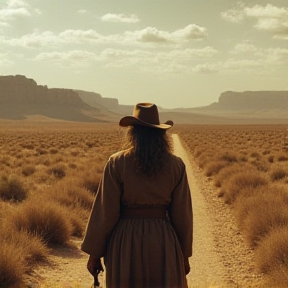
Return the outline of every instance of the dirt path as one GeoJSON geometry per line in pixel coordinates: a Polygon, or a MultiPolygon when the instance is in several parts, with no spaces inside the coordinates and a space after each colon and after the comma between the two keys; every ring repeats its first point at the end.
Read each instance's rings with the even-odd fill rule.
{"type": "MultiPolygon", "coordinates": [[[[261,276],[254,274],[253,259],[253,253],[243,244],[243,240],[241,234],[233,222],[233,217],[228,206],[223,204],[222,200],[217,198],[211,183],[202,175],[200,170],[194,162],[190,162],[187,154],[180,142],[178,135],[173,134],[174,148],[175,154],[181,157],[185,163],[192,194],[193,207],[194,213],[194,232],[193,255],[190,259],[191,271],[187,276],[189,288],[235,288],[264,287],[261,276]]],[[[91,287],[92,279],[86,269],[87,256],[79,250],[80,241],[74,241],[76,248],[67,248],[54,251],[49,260],[51,264],[42,266],[36,270],[33,276],[30,287],[61,288],[68,288],[73,287],[86,288],[91,287]],[[40,284],[36,284],[35,279],[38,279],[40,284]]]]}

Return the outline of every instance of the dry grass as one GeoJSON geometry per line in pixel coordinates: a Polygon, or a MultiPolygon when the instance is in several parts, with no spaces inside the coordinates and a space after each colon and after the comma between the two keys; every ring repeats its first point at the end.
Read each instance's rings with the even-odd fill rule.
{"type": "Polygon", "coordinates": [[[23,279],[23,275],[41,260],[45,258],[49,252],[48,247],[55,244],[63,244],[70,243],[71,237],[82,237],[87,219],[98,187],[103,168],[109,156],[121,148],[121,140],[126,130],[120,129],[116,125],[94,124],[45,123],[40,125],[33,123],[25,125],[19,129],[19,125],[5,125],[0,123],[1,128],[0,157],[0,169],[1,173],[0,184],[0,271],[0,286],[5,283],[10,287],[20,287],[20,283],[23,279]]]}
{"type": "Polygon", "coordinates": [[[2,175],[0,178],[0,198],[3,200],[10,201],[8,200],[15,201],[22,201],[26,199],[27,198],[28,192],[20,178],[16,176],[10,176],[2,175]]]}
{"type": "Polygon", "coordinates": [[[274,168],[270,175],[270,178],[273,182],[276,181],[283,179],[286,179],[284,178],[288,177],[288,168],[284,169],[285,168],[279,166],[274,168]]]}
{"type": "Polygon", "coordinates": [[[235,213],[238,224],[249,246],[255,248],[256,258],[256,265],[260,271],[269,274],[271,278],[272,287],[286,287],[288,282],[287,238],[288,224],[288,169],[288,151],[286,143],[288,138],[288,131],[286,126],[200,126],[184,125],[177,128],[184,145],[194,158],[207,177],[211,177],[217,189],[218,196],[223,197],[224,201],[229,204],[235,213]]]}
{"type": "Polygon", "coordinates": [[[30,234],[39,236],[43,242],[49,245],[58,244],[65,244],[69,241],[71,234],[71,225],[64,209],[59,205],[55,203],[51,202],[45,202],[39,201],[36,206],[34,201],[27,201],[19,207],[14,212],[10,217],[11,225],[15,225],[16,228],[20,231],[25,231],[30,234]]]}
{"type": "Polygon", "coordinates": [[[5,221],[1,223],[0,232],[1,236],[0,243],[0,279],[1,287],[20,287],[23,279],[24,273],[30,271],[33,266],[40,261],[46,258],[48,254],[48,250],[45,244],[37,236],[29,234],[23,231],[18,231],[9,225],[9,223],[5,221]]]}
{"type": "Polygon", "coordinates": [[[243,216],[242,217],[242,221],[238,221],[243,232],[245,238],[250,246],[255,247],[272,231],[278,227],[288,226],[288,208],[287,210],[288,200],[285,204],[283,197],[280,193],[278,194],[276,189],[272,194],[267,185],[267,190],[261,190],[256,193],[254,191],[254,195],[250,197],[243,198],[237,203],[244,211],[241,212],[241,208],[238,208],[243,216]],[[245,217],[243,217],[245,212],[246,211],[245,217]]]}
{"type": "Polygon", "coordinates": [[[1,287],[10,287],[14,286],[19,287],[22,281],[23,275],[24,275],[26,266],[22,257],[23,251],[12,244],[8,242],[2,242],[1,240],[0,245],[0,279],[1,287]]]}
{"type": "Polygon", "coordinates": [[[241,191],[245,189],[250,188],[254,189],[260,186],[264,186],[268,184],[268,181],[263,176],[256,172],[247,171],[244,171],[233,174],[230,178],[226,180],[225,184],[223,186],[224,196],[223,194],[225,203],[231,204],[232,203],[236,200],[237,196],[241,194],[241,191]]]}

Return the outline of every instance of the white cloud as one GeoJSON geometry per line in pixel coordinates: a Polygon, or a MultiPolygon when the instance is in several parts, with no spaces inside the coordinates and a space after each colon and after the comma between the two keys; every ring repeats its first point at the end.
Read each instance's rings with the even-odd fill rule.
{"type": "Polygon", "coordinates": [[[238,23],[242,22],[244,20],[245,16],[243,9],[244,5],[242,2],[238,2],[236,8],[225,11],[221,13],[221,17],[226,20],[231,22],[238,23]]]}
{"type": "Polygon", "coordinates": [[[219,68],[217,64],[209,64],[205,63],[207,64],[200,64],[195,66],[192,70],[194,72],[202,74],[214,74],[219,73],[219,68]]]}
{"type": "Polygon", "coordinates": [[[19,38],[7,39],[3,37],[0,38],[0,44],[1,42],[4,44],[12,46],[17,46],[31,48],[37,48],[45,46],[45,47],[50,46],[56,46],[61,39],[54,34],[53,32],[49,31],[47,31],[40,33],[37,31],[34,32],[23,36],[19,38]]]}
{"type": "Polygon", "coordinates": [[[117,14],[110,13],[103,15],[100,19],[103,21],[107,22],[128,23],[138,23],[140,20],[137,15],[131,14],[133,15],[117,14]]]}
{"type": "Polygon", "coordinates": [[[268,4],[266,6],[256,5],[249,7],[244,7],[243,2],[241,5],[234,9],[226,11],[221,13],[222,18],[229,21],[238,23],[242,21],[246,18],[254,18],[258,22],[254,26],[256,29],[266,31],[273,33],[274,38],[284,39],[288,40],[288,8],[284,7],[278,7],[268,4]]]}
{"type": "Polygon", "coordinates": [[[206,28],[198,26],[194,24],[190,24],[182,29],[177,30],[173,32],[163,31],[158,29],[154,27],[148,27],[144,29],[132,32],[127,32],[124,34],[127,38],[136,40],[137,41],[147,43],[175,43],[186,42],[192,40],[201,40],[207,37],[207,33],[206,28]]]}
{"type": "Polygon", "coordinates": [[[30,34],[23,35],[22,37],[9,39],[0,36],[0,45],[2,43],[7,45],[31,48],[38,48],[44,46],[48,48],[66,44],[78,44],[80,45],[84,43],[92,44],[96,43],[135,46],[143,46],[143,43],[148,46],[159,44],[171,44],[178,45],[193,40],[200,40],[206,37],[206,29],[193,24],[181,29],[173,32],[163,31],[150,27],[137,31],[127,31],[122,34],[107,35],[109,36],[100,34],[94,30],[74,30],[70,29],[56,34],[54,32],[48,31],[40,32],[37,30],[30,34]]]}
{"type": "Polygon", "coordinates": [[[176,30],[176,31],[172,33],[171,32],[172,38],[188,40],[202,39],[207,37],[207,32],[206,28],[198,26],[199,25],[193,24],[191,24],[180,30],[176,30]]]}
{"type": "Polygon", "coordinates": [[[77,12],[81,14],[84,14],[88,11],[84,9],[79,10],[77,12]]]}
{"type": "Polygon", "coordinates": [[[31,16],[31,13],[26,8],[22,7],[17,7],[19,8],[11,8],[1,9],[0,12],[0,19],[5,21],[15,19],[15,18],[20,16],[21,17],[27,17],[31,16]]]}
{"type": "Polygon", "coordinates": [[[30,17],[35,14],[36,15],[40,15],[41,13],[40,9],[35,8],[31,8],[31,6],[25,2],[21,0],[9,0],[6,5],[1,9],[0,10],[0,21],[5,22],[17,19],[19,17],[30,17]]]}
{"type": "Polygon", "coordinates": [[[8,8],[12,8],[27,7],[28,5],[28,4],[21,0],[8,0],[7,2],[7,6],[8,8]]]}

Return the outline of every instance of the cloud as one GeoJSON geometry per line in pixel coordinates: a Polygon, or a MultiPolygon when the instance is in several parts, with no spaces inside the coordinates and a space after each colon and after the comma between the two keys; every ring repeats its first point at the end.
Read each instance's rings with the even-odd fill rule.
{"type": "Polygon", "coordinates": [[[82,45],[83,43],[92,44],[110,44],[132,46],[143,46],[145,43],[147,47],[159,44],[179,45],[194,40],[200,40],[206,37],[206,30],[204,27],[200,27],[194,24],[191,24],[184,28],[173,32],[163,31],[150,27],[137,31],[127,31],[122,34],[103,35],[92,29],[86,30],[76,30],[68,29],[57,34],[51,31],[40,32],[36,29],[33,33],[24,35],[19,38],[8,39],[0,36],[0,43],[12,46],[17,46],[31,48],[35,48],[44,47],[48,48],[68,44],[82,45]]]}
{"type": "Polygon", "coordinates": [[[0,37],[0,43],[15,47],[20,46],[18,47],[34,48],[53,46],[55,47],[61,40],[53,32],[49,31],[47,31],[40,33],[37,30],[30,34],[24,35],[22,37],[18,38],[7,39],[3,37],[0,37]]]}
{"type": "Polygon", "coordinates": [[[215,74],[219,73],[219,69],[218,65],[213,64],[209,64],[205,63],[207,64],[200,64],[195,66],[192,70],[194,72],[202,74],[215,74]]]}
{"type": "Polygon", "coordinates": [[[228,21],[238,23],[242,22],[245,18],[249,18],[256,19],[257,22],[254,26],[256,29],[271,32],[274,38],[288,40],[288,8],[284,7],[279,7],[268,4],[266,6],[256,5],[249,7],[245,7],[243,3],[240,3],[237,8],[230,10],[221,13],[222,18],[228,21]]]}
{"type": "Polygon", "coordinates": [[[79,10],[77,12],[81,14],[84,14],[88,11],[84,9],[79,10]]]}
{"type": "Polygon", "coordinates": [[[232,54],[237,54],[244,53],[249,52],[247,53],[256,52],[258,50],[256,46],[255,45],[248,42],[247,42],[243,41],[245,42],[239,43],[237,44],[232,51],[229,52],[232,54]]]}
{"type": "Polygon", "coordinates": [[[182,29],[177,30],[173,32],[163,31],[158,29],[154,27],[148,27],[144,29],[132,32],[125,32],[125,36],[129,39],[133,39],[139,42],[148,43],[166,43],[170,44],[175,43],[186,42],[192,40],[201,40],[207,37],[207,32],[206,28],[198,26],[194,24],[190,24],[182,29]]]}
{"type": "Polygon", "coordinates": [[[8,8],[12,8],[27,7],[28,5],[28,4],[21,0],[8,0],[7,2],[7,6],[8,8]]]}
{"type": "Polygon", "coordinates": [[[201,49],[178,49],[166,52],[161,52],[155,53],[154,51],[144,50],[139,50],[139,49],[130,51],[126,50],[112,49],[110,48],[103,51],[100,56],[103,61],[107,62],[106,67],[121,68],[126,67],[137,66],[137,69],[144,71],[149,71],[153,73],[173,73],[182,74],[191,72],[190,64],[191,66],[194,61],[198,61],[202,59],[206,59],[212,57],[219,52],[213,48],[209,46],[201,49]]]}
{"type": "Polygon", "coordinates": [[[71,50],[73,51],[60,52],[56,51],[50,52],[43,52],[37,55],[33,60],[42,62],[43,61],[52,62],[63,67],[71,66],[76,67],[86,67],[91,65],[91,60],[96,60],[97,58],[95,54],[95,53],[90,52],[81,50],[71,50]]]}
{"type": "Polygon", "coordinates": [[[203,39],[207,37],[207,32],[206,28],[198,26],[199,25],[193,24],[191,24],[182,29],[176,30],[175,32],[171,33],[172,37],[174,37],[177,39],[192,40],[203,39]]]}
{"type": "Polygon", "coordinates": [[[103,15],[100,19],[103,21],[108,22],[125,23],[138,23],[140,20],[137,15],[133,14],[129,15],[121,14],[117,14],[110,13],[103,15]]]}
{"type": "Polygon", "coordinates": [[[57,51],[47,52],[42,52],[32,59],[38,62],[46,61],[62,67],[85,67],[93,65],[94,61],[102,63],[103,67],[120,69],[124,67],[137,67],[138,70],[143,71],[150,71],[154,73],[161,73],[165,72],[170,73],[185,73],[191,71],[190,64],[192,65],[193,61],[197,61],[203,59],[207,59],[211,58],[219,52],[212,47],[208,46],[201,49],[180,49],[164,52],[157,52],[146,49],[135,49],[131,50],[108,48],[100,52],[81,50],[74,50],[61,52],[57,51]]]}
{"type": "Polygon", "coordinates": [[[243,21],[245,17],[245,14],[243,10],[244,6],[245,5],[241,2],[238,2],[236,8],[225,11],[221,13],[221,17],[225,20],[236,23],[239,23],[243,21]]]}
{"type": "Polygon", "coordinates": [[[25,2],[21,0],[8,0],[6,4],[1,10],[0,8],[0,20],[1,22],[5,22],[17,19],[19,17],[30,17],[33,15],[40,15],[41,13],[40,9],[31,8],[31,6],[25,2]]]}

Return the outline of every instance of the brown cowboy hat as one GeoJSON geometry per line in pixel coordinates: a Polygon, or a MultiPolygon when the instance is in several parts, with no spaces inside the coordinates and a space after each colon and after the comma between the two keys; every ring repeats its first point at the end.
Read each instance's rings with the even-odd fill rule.
{"type": "Polygon", "coordinates": [[[139,103],[134,106],[133,116],[126,116],[121,119],[120,118],[119,124],[120,126],[125,127],[129,126],[140,125],[148,127],[163,129],[168,129],[172,127],[173,125],[173,121],[169,120],[162,124],[160,124],[158,109],[156,105],[152,103],[139,103]]]}

